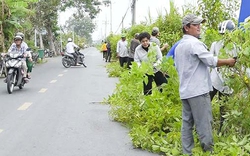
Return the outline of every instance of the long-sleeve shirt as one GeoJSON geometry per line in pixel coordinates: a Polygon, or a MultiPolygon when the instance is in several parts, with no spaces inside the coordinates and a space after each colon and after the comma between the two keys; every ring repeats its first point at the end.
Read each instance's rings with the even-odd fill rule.
{"type": "Polygon", "coordinates": [[[128,57],[128,46],[127,48],[128,44],[126,40],[124,41],[120,40],[119,42],[118,40],[117,46],[117,50],[116,50],[119,56],[122,57],[128,57]]]}
{"type": "Polygon", "coordinates": [[[214,68],[217,66],[218,58],[213,56],[213,54],[208,51],[206,45],[195,37],[190,35],[184,35],[182,39],[178,45],[175,50],[175,63],[179,77],[180,84],[179,88],[180,96],[181,99],[186,99],[202,95],[209,92],[210,91],[212,91],[212,84],[210,74],[208,67],[212,67],[214,68]]]}
{"type": "MultiPolygon", "coordinates": [[[[27,44],[21,44],[21,46],[22,47],[18,48],[15,43],[13,43],[10,48],[9,47],[8,53],[14,53],[12,52],[17,53],[20,55],[27,55],[28,54],[27,49],[27,47],[28,49],[27,44]]],[[[22,58],[23,61],[27,60],[25,59],[27,58],[22,58]]]]}
{"type": "Polygon", "coordinates": [[[68,42],[66,46],[66,52],[69,53],[74,53],[75,52],[74,48],[78,48],[78,46],[73,42],[68,42]]]}
{"type": "Polygon", "coordinates": [[[130,58],[134,58],[134,55],[136,47],[140,45],[140,44],[139,40],[135,39],[132,39],[130,45],[130,49],[129,56],[130,58]]]}
{"type": "MultiPolygon", "coordinates": [[[[23,41],[22,40],[21,46],[21,50],[22,52],[26,52],[27,48],[28,50],[28,45],[23,41]]],[[[17,48],[15,43],[12,43],[12,44],[8,50],[8,52],[14,51],[18,49],[15,48],[17,48]]]]}
{"type": "Polygon", "coordinates": [[[140,66],[142,62],[147,62],[148,60],[148,52],[151,51],[155,52],[156,58],[156,59],[153,63],[153,64],[155,71],[153,72],[156,72],[160,70],[156,67],[161,64],[162,58],[162,54],[160,49],[158,45],[153,45],[151,42],[150,44],[149,49],[147,52],[142,46],[142,45],[137,46],[137,48],[135,50],[134,61],[140,66]]]}

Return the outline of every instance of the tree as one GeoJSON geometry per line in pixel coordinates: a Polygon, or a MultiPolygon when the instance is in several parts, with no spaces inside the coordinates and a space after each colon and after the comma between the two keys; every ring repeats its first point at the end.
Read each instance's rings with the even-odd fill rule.
{"type": "Polygon", "coordinates": [[[65,11],[66,8],[72,7],[77,8],[78,14],[82,14],[83,11],[85,13],[88,14],[91,19],[94,19],[99,12],[100,12],[100,8],[99,7],[101,4],[102,3],[97,0],[90,0],[92,1],[88,0],[61,0],[62,4],[61,2],[61,10],[64,11],[65,11]]]}
{"type": "Polygon", "coordinates": [[[95,28],[95,25],[91,19],[92,18],[76,13],[70,19],[66,21],[65,26],[65,27],[68,32],[73,31],[75,33],[79,36],[83,38],[85,38],[88,43],[91,43],[92,41],[91,32],[92,34],[95,28]]]}
{"type": "Polygon", "coordinates": [[[6,46],[8,46],[12,40],[14,35],[16,31],[24,28],[24,26],[30,26],[30,21],[26,22],[27,14],[28,16],[28,17],[33,15],[33,10],[29,8],[29,4],[31,4],[37,2],[37,0],[16,1],[10,0],[2,0],[1,3],[1,15],[0,19],[1,21],[0,25],[1,37],[1,49],[4,51],[6,51],[6,46]]]}

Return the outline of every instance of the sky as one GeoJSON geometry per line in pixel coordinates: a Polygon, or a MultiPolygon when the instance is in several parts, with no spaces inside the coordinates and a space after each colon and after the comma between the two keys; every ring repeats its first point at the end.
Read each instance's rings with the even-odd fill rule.
{"type": "MultiPolygon", "coordinates": [[[[165,14],[165,10],[169,10],[169,1],[171,0],[137,0],[136,3],[136,23],[140,23],[141,21],[145,21],[148,16],[149,11],[150,11],[151,18],[156,19],[159,13],[165,14]]],[[[129,8],[127,14],[124,19],[124,27],[126,28],[131,26],[132,17],[131,13],[131,9],[129,7],[131,6],[132,0],[111,0],[112,4],[112,31],[115,33],[120,33],[121,31],[121,26],[119,27],[120,24],[122,20],[122,18],[125,14],[128,8],[129,8]]],[[[92,35],[93,40],[100,40],[104,38],[110,33],[110,7],[101,6],[101,10],[102,10],[94,21],[96,23],[96,27],[95,31],[92,35]]],[[[71,10],[67,10],[66,12],[60,13],[59,23],[62,24],[71,16],[73,11],[71,10]]],[[[176,6],[180,8],[185,3],[195,3],[193,2],[197,0],[173,0],[176,6]]]]}

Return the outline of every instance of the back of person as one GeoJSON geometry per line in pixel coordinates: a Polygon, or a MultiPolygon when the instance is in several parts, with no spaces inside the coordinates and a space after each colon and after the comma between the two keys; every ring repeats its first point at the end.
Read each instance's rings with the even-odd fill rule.
{"type": "Polygon", "coordinates": [[[105,43],[103,43],[101,49],[101,51],[107,51],[107,44],[105,43]]]}
{"type": "Polygon", "coordinates": [[[75,52],[74,48],[75,46],[73,45],[76,45],[72,42],[68,42],[66,46],[66,52],[69,53],[74,53],[75,52]]]}
{"type": "Polygon", "coordinates": [[[156,43],[160,48],[160,40],[154,36],[151,36],[150,41],[151,42],[156,43]]]}
{"type": "Polygon", "coordinates": [[[138,45],[140,45],[140,44],[139,40],[136,39],[132,39],[130,47],[129,57],[131,58],[135,58],[134,57],[135,50],[138,45]]]}

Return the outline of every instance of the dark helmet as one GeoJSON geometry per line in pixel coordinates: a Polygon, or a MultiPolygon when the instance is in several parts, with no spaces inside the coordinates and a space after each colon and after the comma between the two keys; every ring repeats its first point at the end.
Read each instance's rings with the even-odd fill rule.
{"type": "Polygon", "coordinates": [[[231,20],[225,20],[227,21],[223,21],[223,22],[219,24],[219,33],[222,34],[223,34],[227,31],[231,32],[232,31],[235,29],[235,25],[233,21],[231,20]]]}

